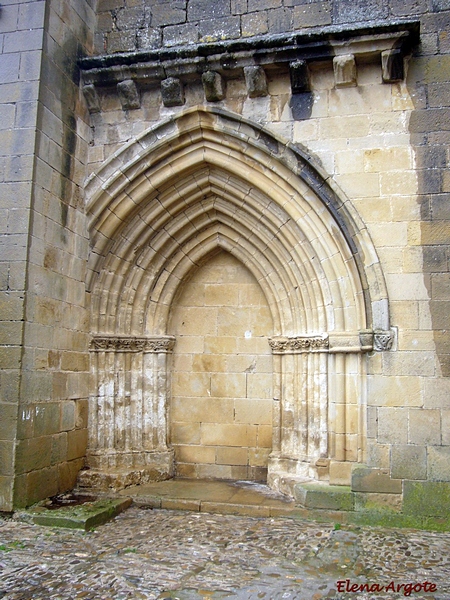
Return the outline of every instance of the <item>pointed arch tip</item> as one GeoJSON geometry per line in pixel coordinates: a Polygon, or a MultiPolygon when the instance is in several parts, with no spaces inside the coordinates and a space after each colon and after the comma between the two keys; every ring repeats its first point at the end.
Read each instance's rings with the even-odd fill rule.
{"type": "MultiPolygon", "coordinates": [[[[389,330],[389,307],[385,281],[374,245],[356,210],[331,177],[304,147],[285,140],[262,126],[222,108],[203,105],[189,108],[164,120],[141,134],[110,157],[86,184],[87,208],[90,219],[90,232],[93,251],[99,256],[90,273],[89,288],[93,289],[113,247],[118,235],[125,231],[123,246],[137,244],[136,235],[130,229],[130,223],[145,208],[146,212],[153,201],[160,204],[170,217],[182,212],[186,204],[195,200],[193,192],[183,200],[183,185],[189,180],[192,186],[198,188],[195,202],[199,203],[202,189],[223,198],[239,218],[259,210],[269,225],[286,229],[286,222],[295,221],[301,234],[300,244],[310,243],[316,250],[310,254],[310,264],[319,281],[324,275],[318,276],[312,254],[321,254],[325,262],[336,252],[355,265],[356,274],[348,274],[356,297],[362,298],[362,315],[357,319],[359,329],[389,330]],[[271,211],[254,199],[258,194],[270,203],[271,211]],[[194,178],[202,169],[206,169],[201,181],[194,178]],[[286,215],[285,223],[279,222],[281,211],[286,215]],[[169,200],[161,200],[162,191],[169,200]]],[[[342,267],[335,260],[325,278],[331,282],[342,267]]],[[[142,222],[150,222],[150,217],[146,215],[142,222]]],[[[286,240],[282,245],[289,251],[286,240]]]]}

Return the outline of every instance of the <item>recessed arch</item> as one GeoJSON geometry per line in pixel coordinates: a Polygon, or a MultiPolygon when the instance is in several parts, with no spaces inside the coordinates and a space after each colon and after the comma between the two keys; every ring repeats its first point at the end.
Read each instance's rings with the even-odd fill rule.
{"type": "MultiPolygon", "coordinates": [[[[190,273],[218,250],[229,252],[249,270],[262,289],[271,310],[274,334],[273,351],[283,356],[275,376],[274,389],[283,390],[281,417],[274,428],[274,471],[309,473],[315,461],[333,452],[341,460],[358,460],[363,455],[362,430],[339,432],[334,426],[328,391],[333,375],[329,371],[326,353],[360,353],[370,348],[361,336],[368,331],[389,329],[387,294],[379,261],[368,233],[351,204],[303,149],[286,143],[262,128],[222,110],[199,107],[185,111],[148,131],[111,157],[86,185],[91,247],[88,286],[92,300],[92,334],[98,338],[117,339],[119,345],[130,339],[167,339],[170,310],[177,292],[190,273]],[[307,415],[293,404],[310,386],[311,404],[307,415]],[[310,433],[286,431],[291,420],[307,419],[310,433]]],[[[358,377],[363,368],[362,360],[347,357],[340,362],[344,377],[358,377]]],[[[164,421],[161,394],[152,380],[152,393],[158,406],[153,416],[164,421]]],[[[345,387],[334,396],[334,403],[346,405],[345,387]]],[[[162,365],[155,361],[151,369],[161,372],[162,365]]],[[[145,395],[141,390],[138,395],[143,404],[145,395]]],[[[120,387],[112,385],[114,397],[120,387]]],[[[165,438],[161,431],[153,437],[165,438]]],[[[364,424],[363,414],[356,422],[364,424]]]]}

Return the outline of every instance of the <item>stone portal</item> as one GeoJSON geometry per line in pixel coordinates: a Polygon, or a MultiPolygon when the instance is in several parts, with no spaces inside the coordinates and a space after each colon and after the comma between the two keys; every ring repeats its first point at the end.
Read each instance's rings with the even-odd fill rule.
{"type": "Polygon", "coordinates": [[[225,112],[198,106],[150,130],[110,160],[88,186],[91,244],[92,339],[89,470],[82,477],[116,487],[174,476],[265,479],[273,488],[289,492],[292,480],[334,478],[348,483],[352,464],[364,461],[366,438],[366,384],[364,355],[379,341],[390,336],[386,289],[373,247],[355,212],[340,200],[306,156],[247,121],[225,112]]]}

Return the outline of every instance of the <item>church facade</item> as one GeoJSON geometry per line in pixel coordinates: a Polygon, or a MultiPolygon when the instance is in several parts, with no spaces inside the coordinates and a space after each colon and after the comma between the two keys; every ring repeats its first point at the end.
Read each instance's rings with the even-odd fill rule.
{"type": "Polygon", "coordinates": [[[450,503],[449,186],[450,8],[445,1],[305,2],[301,0],[82,0],[41,0],[1,5],[0,99],[3,173],[0,188],[3,228],[1,238],[0,510],[10,511],[78,486],[111,491],[173,477],[261,481],[307,506],[310,490],[342,491],[355,511],[374,509],[401,516],[436,520],[448,518],[450,503]]]}

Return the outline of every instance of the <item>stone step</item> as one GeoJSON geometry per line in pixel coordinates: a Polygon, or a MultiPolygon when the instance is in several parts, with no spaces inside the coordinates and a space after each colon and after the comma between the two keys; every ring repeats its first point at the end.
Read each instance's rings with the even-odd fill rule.
{"type": "Polygon", "coordinates": [[[311,483],[309,482],[305,483],[296,483],[293,487],[293,492],[296,503],[306,508],[311,509],[349,511],[353,511],[355,507],[355,495],[349,486],[335,486],[324,483],[317,482],[311,483]]]}

